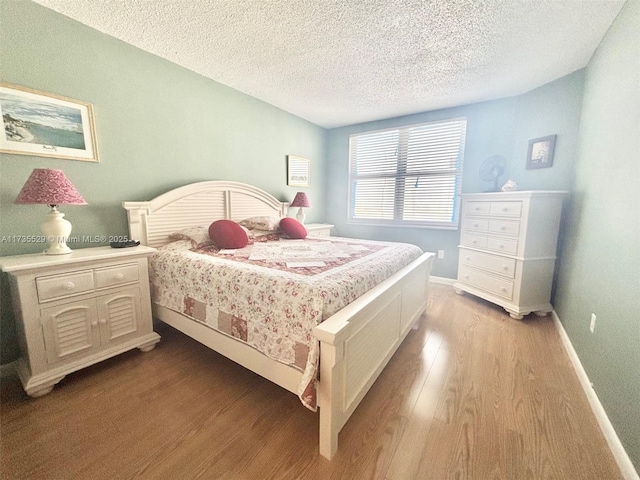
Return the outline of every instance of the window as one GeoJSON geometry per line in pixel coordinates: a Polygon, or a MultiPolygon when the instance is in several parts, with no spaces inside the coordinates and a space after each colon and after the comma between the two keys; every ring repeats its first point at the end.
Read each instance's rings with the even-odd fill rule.
{"type": "Polygon", "coordinates": [[[466,128],[466,119],[454,119],[380,131],[358,134],[350,136],[349,211],[349,222],[354,223],[422,226],[455,229],[458,224],[458,197],[460,192],[466,128]]]}

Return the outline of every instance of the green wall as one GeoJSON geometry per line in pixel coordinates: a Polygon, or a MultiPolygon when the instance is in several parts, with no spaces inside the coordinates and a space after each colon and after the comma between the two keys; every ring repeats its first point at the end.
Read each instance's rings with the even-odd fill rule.
{"type": "Polygon", "coordinates": [[[462,189],[463,193],[482,192],[492,187],[491,183],[481,181],[478,174],[482,162],[491,155],[503,155],[507,160],[507,170],[501,178],[501,184],[511,177],[522,189],[571,190],[585,72],[581,70],[523,95],[492,101],[333,129],[329,131],[326,168],[327,188],[326,220],[336,225],[338,235],[414,243],[426,251],[445,250],[445,259],[435,261],[433,272],[435,276],[455,278],[457,274],[457,254],[460,231],[401,227],[349,225],[346,220],[348,208],[348,189],[349,135],[360,132],[465,116],[467,120],[467,130],[462,189]],[[529,139],[557,133],[557,139],[553,167],[526,171],[525,164],[529,139]]]}
{"type": "Polygon", "coordinates": [[[566,225],[554,305],[559,316],[606,412],[635,466],[640,471],[640,298],[640,2],[630,0],[624,7],[587,66],[575,175],[574,193],[565,216],[566,225]],[[595,331],[592,335],[589,328],[591,312],[597,315],[595,331]]]}
{"type": "MultiPolygon", "coordinates": [[[[291,201],[298,189],[286,186],[286,155],[290,154],[312,159],[311,187],[306,189],[315,207],[307,210],[308,222],[323,220],[326,130],[254,98],[243,94],[113,38],[29,1],[0,1],[0,73],[2,81],[89,102],[94,108],[100,163],[95,163],[16,155],[0,154],[0,237],[40,234],[39,228],[48,210],[46,206],[14,205],[13,201],[33,168],[58,168],[63,170],[88,202],[89,206],[65,206],[61,208],[73,225],[72,236],[127,235],[126,213],[120,203],[127,200],[148,200],[169,189],[196,181],[220,179],[246,182],[260,187],[284,201],[291,201]]],[[[3,274],[0,334],[0,361],[5,364],[17,357],[13,321],[8,299],[6,278],[3,274]]],[[[0,245],[0,256],[43,251],[44,244],[9,243],[5,240],[0,245]]],[[[96,245],[80,244],[76,248],[96,245]]]]}
{"type": "MultiPolygon", "coordinates": [[[[292,153],[312,159],[312,186],[308,190],[315,207],[307,211],[309,221],[329,221],[336,224],[339,235],[413,242],[430,251],[445,249],[445,259],[436,261],[433,275],[456,278],[459,232],[429,229],[347,226],[348,137],[351,133],[461,116],[468,118],[463,192],[483,191],[489,187],[476,175],[482,161],[490,155],[503,154],[510,164],[503,179],[512,178],[524,189],[563,189],[572,191],[564,212],[554,305],[608,415],[637,468],[640,462],[640,324],[634,314],[640,310],[640,188],[640,76],[640,1],[627,3],[586,69],[519,96],[326,131],[297,117],[112,38],[29,1],[0,1],[0,73],[4,81],[85,101],[94,104],[100,164],[0,154],[0,236],[37,235],[47,208],[11,204],[33,168],[62,168],[90,204],[62,208],[74,226],[73,235],[126,235],[126,216],[119,204],[124,200],[146,200],[177,186],[199,180],[220,179],[241,181],[257,185],[284,200],[290,200],[298,189],[287,187],[285,156],[292,153]],[[528,171],[524,168],[528,139],[550,134],[558,134],[553,168],[528,171]],[[588,329],[591,311],[599,317],[594,335],[588,329]]],[[[12,313],[8,305],[6,278],[2,277],[0,363],[10,362],[16,355],[12,313]]],[[[0,256],[40,251],[44,245],[0,243],[0,256]]]]}

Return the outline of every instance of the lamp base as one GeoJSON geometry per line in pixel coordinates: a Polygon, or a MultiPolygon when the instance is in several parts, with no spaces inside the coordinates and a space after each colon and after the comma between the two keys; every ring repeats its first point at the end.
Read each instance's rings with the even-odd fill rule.
{"type": "Polygon", "coordinates": [[[301,224],[305,224],[304,223],[306,216],[304,212],[302,207],[300,207],[296,216],[296,218],[301,224]]]}
{"type": "Polygon", "coordinates": [[[71,222],[63,218],[64,214],[58,211],[56,206],[52,206],[52,209],[48,215],[46,220],[41,226],[41,230],[47,238],[49,242],[49,248],[43,252],[48,255],[63,255],[72,253],[72,251],[66,244],[66,240],[70,235],[72,228],[71,222]]]}

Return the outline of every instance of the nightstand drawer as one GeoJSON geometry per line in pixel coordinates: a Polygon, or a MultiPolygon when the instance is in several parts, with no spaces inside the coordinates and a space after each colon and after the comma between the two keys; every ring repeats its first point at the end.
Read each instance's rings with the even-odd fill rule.
{"type": "Polygon", "coordinates": [[[38,297],[40,302],[62,298],[86,292],[90,292],[94,290],[93,274],[91,270],[81,271],[63,275],[55,275],[44,277],[40,277],[36,278],[38,297]]]}
{"type": "Polygon", "coordinates": [[[95,269],[95,284],[98,289],[120,285],[139,281],[138,271],[139,271],[137,264],[128,264],[126,265],[120,265],[113,267],[95,269]]]}
{"type": "Polygon", "coordinates": [[[514,217],[518,218],[521,216],[522,208],[522,202],[491,202],[490,213],[491,215],[502,216],[514,217]]]}
{"type": "Polygon", "coordinates": [[[516,262],[514,259],[496,255],[486,254],[464,249],[460,249],[460,261],[464,264],[483,269],[495,273],[506,276],[514,279],[516,262]]]}
{"type": "Polygon", "coordinates": [[[467,284],[493,294],[497,295],[511,301],[513,295],[513,289],[514,285],[513,281],[505,280],[494,277],[490,275],[481,273],[469,268],[463,266],[460,268],[459,275],[459,280],[467,284]]]}

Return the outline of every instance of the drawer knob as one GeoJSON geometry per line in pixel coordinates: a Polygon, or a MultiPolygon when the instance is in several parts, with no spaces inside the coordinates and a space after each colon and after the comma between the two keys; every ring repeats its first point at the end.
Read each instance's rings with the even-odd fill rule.
{"type": "Polygon", "coordinates": [[[114,276],[114,277],[116,280],[120,280],[124,279],[124,275],[123,273],[119,273],[114,276]]]}
{"type": "Polygon", "coordinates": [[[501,226],[500,229],[501,230],[503,231],[507,229],[506,228],[505,226],[501,226]]]}
{"type": "Polygon", "coordinates": [[[476,222],[473,226],[476,228],[480,227],[479,226],[476,222]]]}
{"type": "Polygon", "coordinates": [[[464,275],[464,277],[465,279],[469,279],[469,275],[464,275]]]}
{"type": "Polygon", "coordinates": [[[499,247],[500,249],[504,249],[504,245],[502,244],[500,244],[499,247]]]}
{"type": "Polygon", "coordinates": [[[75,284],[72,282],[66,282],[63,286],[64,289],[68,291],[72,291],[75,287],[75,284]]]}
{"type": "Polygon", "coordinates": [[[472,244],[477,244],[477,242],[478,241],[474,240],[473,239],[472,244]]]}
{"type": "Polygon", "coordinates": [[[97,327],[98,326],[98,322],[99,321],[95,320],[91,322],[91,326],[93,327],[97,327]]]}
{"type": "Polygon", "coordinates": [[[508,210],[508,208],[507,207],[503,207],[502,211],[505,212],[509,211],[508,210]]]}
{"type": "Polygon", "coordinates": [[[472,260],[471,259],[471,257],[467,256],[466,259],[468,261],[472,260]]]}
{"type": "Polygon", "coordinates": [[[506,271],[510,270],[509,269],[509,268],[506,264],[504,267],[503,265],[503,269],[506,271]]]}
{"type": "Polygon", "coordinates": [[[479,207],[475,207],[474,209],[475,211],[479,211],[481,209],[479,207]]]}
{"type": "Polygon", "coordinates": [[[501,287],[501,291],[506,292],[507,291],[506,287],[501,287]]]}
{"type": "Polygon", "coordinates": [[[106,325],[107,321],[105,318],[103,318],[99,320],[99,323],[102,325],[106,325]]]}

